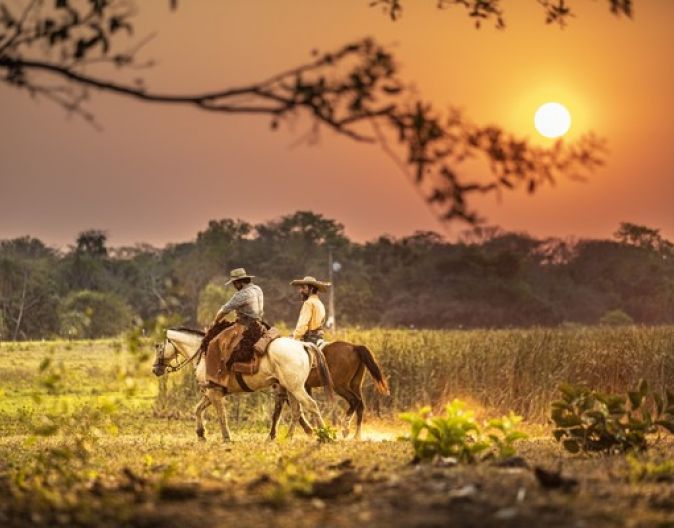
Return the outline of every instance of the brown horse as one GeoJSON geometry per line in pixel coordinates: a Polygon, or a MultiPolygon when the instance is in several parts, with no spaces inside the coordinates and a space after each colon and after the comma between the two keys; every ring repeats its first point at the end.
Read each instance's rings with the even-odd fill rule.
{"type": "MultiPolygon", "coordinates": [[[[342,397],[347,402],[349,406],[342,424],[342,433],[344,437],[348,436],[352,417],[355,412],[358,420],[355,436],[357,440],[361,440],[361,428],[365,407],[362,392],[362,386],[365,368],[369,371],[379,392],[383,394],[389,394],[389,388],[381,369],[373,354],[366,346],[356,345],[341,341],[337,341],[324,346],[323,351],[334,386],[334,391],[342,397]]],[[[277,425],[284,403],[288,402],[287,393],[281,389],[276,393],[276,400],[269,439],[276,439],[277,425]]],[[[316,369],[312,369],[305,386],[309,394],[312,388],[321,387],[321,379],[316,369]]],[[[300,413],[299,423],[305,432],[309,433],[312,429],[300,413]]],[[[289,432],[290,436],[295,426],[294,419],[289,432]]]]}

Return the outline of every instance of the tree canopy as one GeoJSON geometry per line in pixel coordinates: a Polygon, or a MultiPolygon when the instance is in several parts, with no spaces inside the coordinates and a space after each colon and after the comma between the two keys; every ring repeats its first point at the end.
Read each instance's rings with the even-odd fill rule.
{"type": "Polygon", "coordinates": [[[137,323],[153,329],[158,319],[197,326],[206,324],[234,290],[224,286],[230,269],[243,266],[254,275],[265,293],[266,318],[273,323],[294,324],[301,304],[289,281],[306,275],[327,278],[328,250],[342,266],[334,275],[338,324],[443,328],[491,327],[573,324],[674,323],[674,246],[653,228],[623,222],[611,240],[537,238],[492,227],[472,229],[452,244],[433,232],[419,232],[403,238],[382,237],[362,244],[349,240],[341,223],[312,212],[302,211],[253,226],[240,220],[223,219],[211,221],[193,240],[159,249],[147,246],[112,248],[100,256],[80,255],[76,245],[64,252],[52,250],[36,239],[27,237],[0,241],[0,338],[91,337],[116,334],[137,323]]]}

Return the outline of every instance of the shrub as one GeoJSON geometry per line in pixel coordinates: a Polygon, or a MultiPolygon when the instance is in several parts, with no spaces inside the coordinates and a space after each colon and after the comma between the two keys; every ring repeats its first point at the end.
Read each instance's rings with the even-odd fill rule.
{"type": "Polygon", "coordinates": [[[72,293],[63,301],[60,312],[61,329],[65,336],[72,338],[84,338],[88,339],[118,335],[130,327],[134,317],[133,311],[123,298],[115,293],[81,290],[72,293]]]}
{"type": "Polygon", "coordinates": [[[517,440],[526,438],[526,434],[516,429],[522,418],[513,414],[485,422],[482,426],[475,420],[474,413],[466,408],[465,403],[456,399],[446,406],[444,416],[431,417],[431,407],[425,407],[417,412],[402,413],[401,418],[410,424],[411,428],[410,436],[403,438],[412,442],[416,459],[423,460],[438,456],[454,458],[458,461],[471,463],[491,457],[505,458],[514,455],[516,451],[514,444],[517,440]]]}
{"type": "Polygon", "coordinates": [[[609,326],[619,326],[635,324],[633,318],[623,311],[624,310],[617,309],[606,312],[599,320],[599,324],[609,326]]]}
{"type": "Polygon", "coordinates": [[[564,384],[559,387],[563,399],[552,402],[551,417],[556,427],[553,431],[554,438],[561,443],[566,450],[572,453],[585,452],[602,452],[609,453],[617,451],[642,450],[647,449],[647,435],[656,432],[660,426],[674,433],[674,394],[667,391],[664,399],[658,394],[650,391],[646,380],[641,380],[636,390],[628,392],[626,396],[605,394],[580,386],[564,384]]]}
{"type": "Polygon", "coordinates": [[[631,482],[674,482],[674,461],[671,460],[657,461],[649,459],[641,459],[633,454],[627,455],[627,461],[629,469],[629,478],[631,482]]]}

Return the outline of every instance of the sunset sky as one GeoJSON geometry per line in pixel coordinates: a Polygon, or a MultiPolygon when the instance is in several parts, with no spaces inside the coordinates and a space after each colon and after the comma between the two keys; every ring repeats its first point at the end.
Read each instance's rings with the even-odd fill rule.
{"type": "MultiPolygon", "coordinates": [[[[507,29],[498,31],[489,24],[477,31],[461,7],[438,11],[435,0],[407,0],[402,18],[394,23],[367,0],[181,1],[175,14],[168,9],[168,0],[142,0],[136,22],[136,37],[157,33],[141,54],[158,62],[154,68],[140,72],[156,92],[197,92],[250,83],[310,60],[312,49],[328,51],[369,35],[392,48],[401,66],[401,75],[438,108],[461,107],[470,119],[482,124],[496,123],[520,135],[540,139],[533,125],[534,110],[545,101],[557,101],[569,108],[573,120],[569,140],[591,130],[608,139],[607,165],[584,183],[563,180],[530,196],[521,191],[483,198],[477,203],[490,224],[539,236],[609,237],[622,220],[660,228],[665,236],[674,240],[674,31],[674,0],[636,0],[634,20],[611,16],[607,0],[570,2],[578,15],[565,30],[545,24],[543,11],[535,0],[505,1],[507,29]]],[[[97,132],[79,118],[68,118],[60,108],[0,83],[0,239],[30,234],[58,247],[72,243],[78,231],[90,228],[107,229],[113,246],[145,242],[157,245],[191,239],[212,219],[232,217],[260,223],[305,208],[345,223],[347,235],[360,242],[384,234],[399,236],[432,229],[453,238],[466,224],[442,226],[395,164],[377,147],[359,144],[324,130],[319,145],[292,145],[309,127],[308,118],[271,132],[268,118],[211,114],[190,108],[146,103],[94,91],[90,108],[104,128],[97,132]]]]}

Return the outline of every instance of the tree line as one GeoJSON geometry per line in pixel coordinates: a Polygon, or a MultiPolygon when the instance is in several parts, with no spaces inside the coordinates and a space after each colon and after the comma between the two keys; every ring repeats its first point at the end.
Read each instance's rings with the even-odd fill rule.
{"type": "Polygon", "coordinates": [[[265,311],[268,322],[294,324],[301,304],[289,281],[308,274],[326,279],[329,250],[342,267],[334,275],[337,319],[340,324],[368,326],[436,328],[500,327],[542,325],[620,323],[666,324],[674,322],[674,245],[653,228],[627,223],[621,224],[610,240],[540,238],[490,227],[478,227],[466,232],[454,243],[433,232],[418,232],[403,238],[384,236],[362,244],[347,239],[343,224],[312,212],[301,211],[258,225],[231,219],[214,220],[190,242],[170,244],[161,249],[146,245],[109,248],[105,231],[84,230],[68,250],[57,250],[30,236],[0,241],[0,339],[93,338],[116,335],[138,325],[149,330],[170,324],[205,326],[233,291],[223,286],[229,269],[244,266],[265,291],[265,311]]]}

